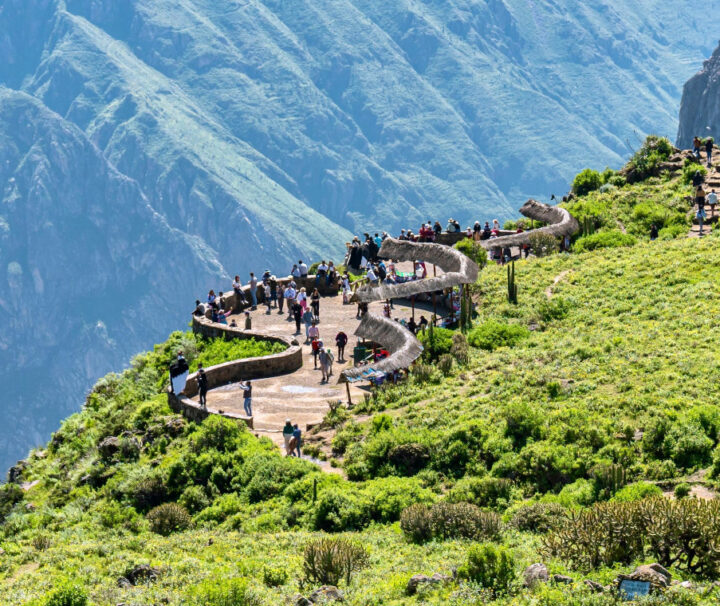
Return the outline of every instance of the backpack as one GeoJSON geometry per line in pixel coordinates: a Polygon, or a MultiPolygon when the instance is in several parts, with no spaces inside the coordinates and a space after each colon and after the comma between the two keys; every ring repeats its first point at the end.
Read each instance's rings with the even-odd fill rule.
{"type": "Polygon", "coordinates": [[[331,350],[330,349],[326,349],[326,354],[330,363],[334,363],[334,356],[331,350]]]}

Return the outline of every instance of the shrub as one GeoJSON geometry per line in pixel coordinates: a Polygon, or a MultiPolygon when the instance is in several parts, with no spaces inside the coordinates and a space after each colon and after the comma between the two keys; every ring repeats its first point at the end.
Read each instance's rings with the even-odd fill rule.
{"type": "Polygon", "coordinates": [[[146,511],[164,502],[168,497],[168,491],[161,477],[155,474],[143,477],[138,480],[132,489],[132,499],[136,508],[140,511],[146,511]]]}
{"type": "Polygon", "coordinates": [[[435,327],[429,328],[419,334],[419,339],[424,348],[423,357],[429,361],[435,361],[445,354],[449,354],[453,345],[453,337],[454,331],[448,329],[435,327]]]}
{"type": "Polygon", "coordinates": [[[677,224],[672,224],[659,230],[658,234],[658,238],[662,240],[667,240],[674,239],[681,236],[685,236],[688,231],[687,225],[683,224],[679,224],[675,223],[677,224]]]}
{"type": "Polygon", "coordinates": [[[594,485],[589,481],[581,478],[570,484],[563,487],[558,496],[558,500],[564,507],[583,506],[587,506],[592,504],[596,498],[594,485]]]}
{"type": "Polygon", "coordinates": [[[210,449],[214,449],[223,452],[236,449],[241,435],[244,431],[237,422],[218,415],[209,415],[202,423],[193,435],[192,439],[198,451],[206,451],[210,449]]]}
{"type": "Polygon", "coordinates": [[[460,365],[466,365],[469,361],[469,349],[467,340],[464,334],[457,332],[454,333],[452,338],[453,344],[451,350],[451,354],[460,365]]]}
{"type": "Polygon", "coordinates": [[[530,334],[527,328],[514,324],[504,324],[493,320],[489,320],[471,331],[468,336],[468,342],[474,347],[486,350],[491,351],[504,346],[510,347],[516,344],[530,334]]]}
{"type": "Polygon", "coordinates": [[[488,476],[483,478],[471,477],[467,477],[460,480],[451,490],[448,495],[448,500],[455,503],[468,502],[480,507],[496,508],[505,508],[510,499],[513,485],[511,481],[503,478],[497,478],[488,476]]]}
{"type": "Polygon", "coordinates": [[[587,168],[586,168],[575,176],[572,185],[572,192],[579,196],[583,196],[592,191],[599,189],[604,182],[602,176],[597,171],[587,168]]]}
{"type": "Polygon", "coordinates": [[[674,491],[674,495],[677,499],[681,499],[686,497],[690,495],[691,489],[690,484],[682,482],[676,485],[674,491]]]}
{"type": "Polygon", "coordinates": [[[0,521],[2,521],[10,512],[16,503],[20,502],[23,498],[23,491],[20,486],[14,483],[8,483],[0,485],[0,521]]]}
{"type": "Polygon", "coordinates": [[[314,514],[314,529],[330,532],[339,532],[349,530],[359,530],[366,526],[369,520],[369,504],[357,493],[346,491],[333,487],[322,492],[316,504],[314,514]]]}
{"type": "Polygon", "coordinates": [[[487,252],[484,247],[477,242],[471,239],[465,239],[458,242],[453,247],[464,254],[470,259],[477,264],[479,268],[483,268],[487,263],[488,257],[487,252]]]}
{"type": "Polygon", "coordinates": [[[287,570],[283,568],[266,567],[263,568],[263,583],[268,587],[279,587],[286,584],[289,576],[287,570]]]}
{"type": "Polygon", "coordinates": [[[663,445],[663,450],[667,452],[676,465],[681,468],[689,468],[706,465],[711,460],[713,441],[705,433],[700,426],[694,423],[683,423],[681,424],[673,424],[667,432],[663,445]]]}
{"type": "Polygon", "coordinates": [[[437,383],[442,379],[442,375],[436,371],[435,367],[430,364],[426,364],[421,362],[416,362],[411,368],[411,372],[414,379],[420,384],[429,383],[437,383]]]}
{"type": "Polygon", "coordinates": [[[78,585],[64,582],[47,594],[44,600],[44,606],[87,606],[88,602],[88,598],[84,590],[78,585]]]}
{"type": "Polygon", "coordinates": [[[638,482],[629,485],[616,492],[611,501],[616,502],[629,502],[638,501],[649,497],[662,496],[662,490],[657,486],[648,482],[638,482]]]}
{"type": "Polygon", "coordinates": [[[575,252],[582,252],[594,250],[602,248],[613,248],[633,246],[637,242],[636,238],[619,230],[609,230],[581,237],[574,244],[574,248],[575,252]]]}
{"type": "Polygon", "coordinates": [[[707,174],[707,169],[702,165],[698,163],[692,161],[688,162],[686,159],[686,163],[683,169],[682,178],[683,183],[687,184],[691,183],[694,176],[696,172],[699,172],[704,178],[707,174]]]}
{"type": "Polygon", "coordinates": [[[400,520],[401,528],[410,541],[417,543],[423,543],[435,538],[445,539],[458,538],[463,538],[475,540],[491,540],[497,538],[501,531],[501,523],[500,518],[497,514],[490,512],[484,512],[477,506],[467,503],[449,503],[441,502],[430,506],[418,504],[412,506],[403,511],[400,520]]]}
{"type": "Polygon", "coordinates": [[[437,366],[440,371],[444,376],[448,376],[452,370],[454,363],[454,359],[452,355],[448,354],[443,354],[438,358],[437,366]]]}
{"type": "Polygon", "coordinates": [[[544,421],[541,413],[536,408],[525,403],[515,402],[509,404],[503,409],[501,414],[505,421],[505,428],[504,435],[512,440],[514,445],[522,448],[528,439],[539,439],[542,437],[544,421]]]}
{"type": "Polygon", "coordinates": [[[304,552],[303,570],[306,580],[317,584],[337,586],[343,578],[348,586],[350,584],[352,573],[367,566],[369,560],[368,555],[364,547],[357,543],[343,538],[323,538],[310,541],[305,547],[304,552]]]}
{"type": "Polygon", "coordinates": [[[651,176],[655,176],[659,173],[660,165],[663,162],[670,156],[673,150],[672,145],[667,138],[656,136],[658,135],[649,135],[641,147],[634,155],[628,163],[626,169],[627,181],[631,183],[642,181],[651,176]]]}
{"type": "Polygon", "coordinates": [[[210,505],[210,501],[207,496],[203,488],[199,486],[193,485],[187,487],[182,494],[178,502],[183,507],[190,513],[196,513],[204,509],[210,505]]]}
{"type": "Polygon", "coordinates": [[[261,606],[263,601],[257,593],[249,587],[247,579],[215,577],[204,581],[188,591],[186,603],[190,606],[261,606]]]}
{"type": "Polygon", "coordinates": [[[524,506],[517,510],[512,519],[512,525],[519,530],[542,534],[553,530],[563,523],[567,515],[565,508],[558,503],[536,503],[524,506]]]}
{"type": "Polygon", "coordinates": [[[470,580],[490,590],[496,595],[501,595],[507,593],[516,577],[514,556],[507,548],[490,544],[472,546],[468,552],[466,563],[459,568],[457,573],[459,578],[470,580]]]}
{"type": "Polygon", "coordinates": [[[409,476],[414,475],[426,466],[430,460],[430,454],[427,445],[416,443],[404,443],[392,447],[388,454],[388,458],[390,462],[401,475],[409,476]]]}
{"type": "Polygon", "coordinates": [[[536,308],[540,317],[544,322],[548,322],[565,318],[573,306],[573,302],[560,296],[555,296],[550,299],[544,297],[537,306],[536,308]]]}
{"type": "Polygon", "coordinates": [[[175,503],[166,503],[151,510],[147,515],[151,531],[164,536],[168,536],[174,532],[187,530],[191,523],[191,519],[186,509],[175,503]]]}
{"type": "Polygon", "coordinates": [[[532,253],[538,257],[544,257],[558,251],[559,243],[557,238],[551,234],[541,231],[534,231],[529,234],[529,242],[532,253]]]}

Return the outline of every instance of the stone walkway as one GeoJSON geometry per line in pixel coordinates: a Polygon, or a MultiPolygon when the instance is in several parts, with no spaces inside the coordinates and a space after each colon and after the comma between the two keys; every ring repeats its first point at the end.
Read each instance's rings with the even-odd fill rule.
{"type": "MultiPolygon", "coordinates": [[[[707,156],[703,148],[701,152],[701,163],[708,171],[703,186],[707,193],[714,189],[720,196],[720,172],[718,169],[720,162],[720,150],[716,146],[713,150],[713,160],[710,168],[707,167],[707,156]]],[[[719,214],[717,208],[714,214],[706,204],[705,208],[707,216],[703,225],[703,236],[711,231],[711,224],[717,222],[719,214]]],[[[687,237],[700,237],[700,228],[696,216],[696,208],[693,203],[692,212],[692,224],[687,237]]]]}
{"type": "MultiPolygon", "coordinates": [[[[328,411],[328,402],[340,400],[347,403],[347,389],[345,384],[337,384],[341,371],[351,366],[353,349],[360,339],[353,335],[360,321],[356,317],[357,306],[353,304],[343,305],[341,296],[321,298],[319,327],[321,340],[332,348],[336,358],[330,383],[321,383],[321,370],[314,368],[310,345],[305,340],[305,330],[302,324],[300,334],[296,334],[294,320],[288,320],[287,310],[281,315],[276,308],[267,315],[265,306],[251,312],[253,331],[258,330],[272,334],[295,337],[303,347],[303,367],[293,373],[253,381],[253,410],[254,432],[269,437],[280,446],[283,442],[281,431],[287,417],[306,431],[307,426],[319,423],[328,411]],[[335,336],[342,329],[349,337],[344,361],[338,360],[335,336]]],[[[237,383],[209,390],[206,403],[210,409],[243,414],[243,391],[237,383]]],[[[369,391],[369,385],[364,382],[357,382],[349,387],[353,403],[360,402],[369,391]]],[[[394,301],[393,317],[409,319],[412,311],[408,301],[394,301]]],[[[432,314],[432,304],[417,302],[415,317],[417,322],[422,314],[429,320],[432,314]]],[[[382,315],[383,303],[370,303],[370,313],[382,315]]],[[[244,315],[232,316],[240,327],[244,325],[244,315]]],[[[408,271],[400,264],[400,270],[408,271]]]]}

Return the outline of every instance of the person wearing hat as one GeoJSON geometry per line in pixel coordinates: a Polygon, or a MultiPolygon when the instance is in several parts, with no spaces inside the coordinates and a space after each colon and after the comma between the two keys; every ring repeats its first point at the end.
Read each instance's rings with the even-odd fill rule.
{"type": "Polygon", "coordinates": [[[268,281],[270,286],[270,298],[272,306],[275,307],[277,306],[278,292],[277,294],[278,286],[277,279],[275,275],[271,275],[268,281]]]}
{"type": "Polygon", "coordinates": [[[282,431],[286,453],[286,456],[292,456],[291,444],[290,443],[294,436],[294,429],[292,425],[291,421],[288,417],[285,422],[285,424],[282,431]]]}
{"type": "Polygon", "coordinates": [[[454,233],[456,230],[454,220],[451,218],[449,218],[446,228],[446,232],[450,233],[454,233]]]}

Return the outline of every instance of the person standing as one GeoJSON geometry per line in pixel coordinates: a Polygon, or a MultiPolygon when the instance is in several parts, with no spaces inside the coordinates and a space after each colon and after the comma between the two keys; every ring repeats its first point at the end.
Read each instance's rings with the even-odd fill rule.
{"type": "Polygon", "coordinates": [[[319,329],[316,322],[313,320],[311,320],[311,325],[307,329],[307,338],[310,342],[319,340],[320,336],[319,329]]]}
{"type": "Polygon", "coordinates": [[[297,457],[300,458],[302,457],[301,451],[302,439],[302,432],[299,428],[298,424],[293,424],[293,436],[295,439],[295,448],[297,453],[297,457]]]}
{"type": "Polygon", "coordinates": [[[294,286],[295,282],[290,282],[285,290],[284,296],[288,311],[288,320],[293,314],[293,306],[296,301],[296,291],[294,286]]]}
{"type": "Polygon", "coordinates": [[[302,315],[302,319],[305,326],[306,334],[306,341],[310,341],[310,335],[309,331],[311,326],[315,324],[312,311],[310,309],[306,309],[302,315]]]}
{"type": "Polygon", "coordinates": [[[329,379],[328,368],[329,364],[327,351],[321,344],[318,348],[318,353],[317,357],[320,363],[320,367],[322,375],[321,382],[327,382],[329,379]]]}
{"type": "Polygon", "coordinates": [[[300,329],[303,311],[302,306],[295,300],[292,305],[291,312],[295,322],[296,326],[296,334],[300,334],[301,330],[300,329]]]}
{"type": "Polygon", "coordinates": [[[245,320],[244,327],[245,325],[245,330],[251,330],[252,328],[252,322],[251,318],[250,313],[249,311],[245,311],[245,320]]]}
{"type": "Polygon", "coordinates": [[[697,136],[695,136],[693,140],[693,153],[698,161],[699,159],[700,161],[700,151],[702,144],[701,139],[697,136]]]}
{"type": "Polygon", "coordinates": [[[202,408],[206,408],[206,396],[208,389],[208,379],[202,364],[198,365],[197,377],[199,396],[199,402],[202,408]]]}
{"type": "Polygon", "coordinates": [[[696,188],[695,196],[697,208],[696,218],[698,219],[699,229],[699,235],[703,236],[703,222],[706,217],[705,208],[705,192],[701,185],[696,188]]]}
{"type": "Polygon", "coordinates": [[[305,311],[307,304],[307,296],[306,291],[304,287],[302,287],[296,297],[297,301],[305,311]]]}
{"type": "Polygon", "coordinates": [[[286,452],[286,456],[291,456],[292,454],[290,443],[294,435],[294,429],[292,425],[291,421],[288,417],[285,422],[282,433],[286,452]]]}
{"type": "Polygon", "coordinates": [[[340,362],[344,362],[345,347],[348,341],[348,335],[342,331],[338,332],[335,338],[336,344],[338,351],[338,359],[340,362]]]}
{"type": "Polygon", "coordinates": [[[656,225],[652,223],[650,230],[650,240],[653,241],[657,239],[658,237],[658,229],[656,225]]]}
{"type": "Polygon", "coordinates": [[[264,286],[264,301],[267,307],[266,314],[271,314],[272,300],[272,296],[271,287],[268,281],[264,286]]]}
{"type": "Polygon", "coordinates": [[[277,296],[278,314],[281,315],[283,314],[284,300],[284,294],[285,290],[281,283],[277,283],[277,296]]]}
{"type": "Polygon", "coordinates": [[[243,404],[246,416],[251,417],[253,416],[252,411],[252,385],[249,380],[244,383],[241,382],[240,385],[244,392],[244,400],[243,404]]]}
{"type": "Polygon", "coordinates": [[[301,260],[299,260],[298,264],[298,268],[300,272],[300,277],[303,278],[307,278],[308,272],[308,266],[301,260]]]}
{"type": "Polygon", "coordinates": [[[277,306],[278,292],[278,284],[277,279],[275,275],[271,275],[269,279],[270,289],[270,298],[273,306],[277,306]]]}
{"type": "Polygon", "coordinates": [[[337,276],[337,271],[332,260],[328,264],[327,277],[326,282],[326,286],[329,287],[335,283],[337,276]]]}
{"type": "Polygon", "coordinates": [[[171,389],[174,394],[179,395],[182,393],[185,387],[187,377],[189,373],[189,367],[187,362],[183,355],[183,351],[179,351],[175,362],[169,368],[171,383],[171,389]]]}
{"type": "Polygon", "coordinates": [[[311,296],[311,303],[312,313],[317,323],[320,321],[319,315],[320,303],[320,296],[319,292],[317,288],[315,288],[311,296]]]}
{"type": "Polygon", "coordinates": [[[253,272],[250,272],[250,276],[249,287],[251,297],[252,305],[252,310],[257,310],[257,289],[258,281],[253,272]]]}

